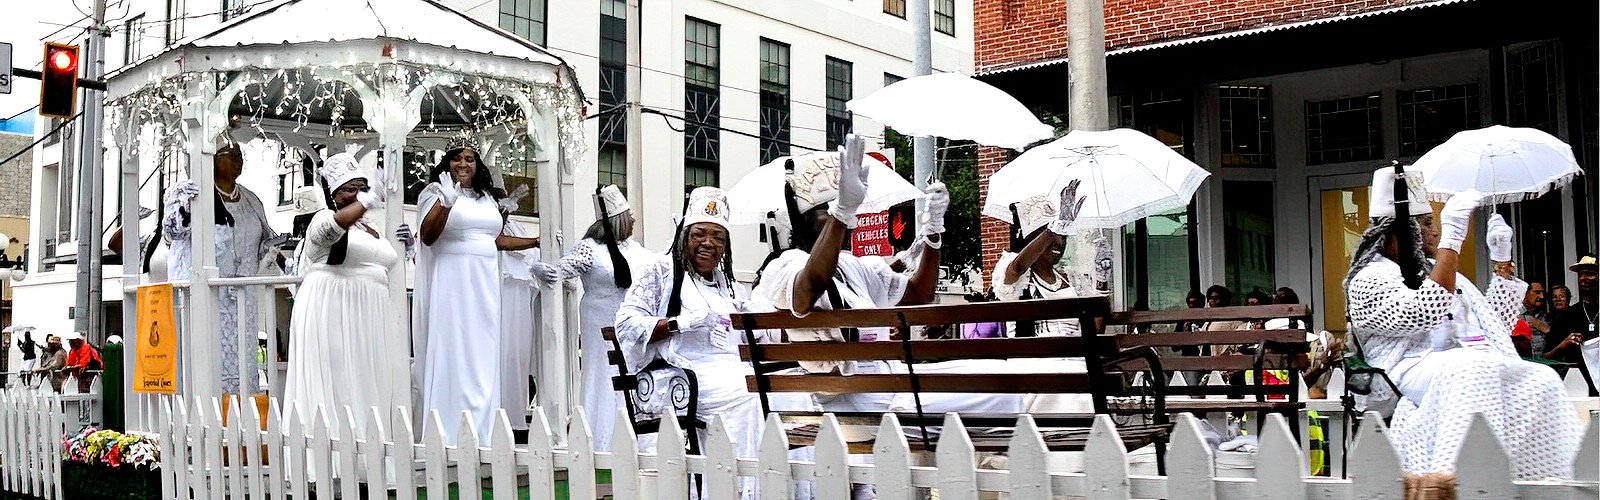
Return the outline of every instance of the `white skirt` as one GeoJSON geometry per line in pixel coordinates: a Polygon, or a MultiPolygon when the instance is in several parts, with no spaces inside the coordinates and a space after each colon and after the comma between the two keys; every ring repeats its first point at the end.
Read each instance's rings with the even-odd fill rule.
{"type": "Polygon", "coordinates": [[[386,321],[391,316],[386,285],[370,276],[345,275],[334,271],[316,270],[307,275],[295,299],[290,327],[289,368],[287,375],[285,403],[294,407],[309,428],[318,407],[324,411],[332,428],[337,429],[347,406],[355,413],[355,429],[363,433],[373,407],[382,408],[386,417],[398,403],[391,398],[400,391],[393,384],[403,384],[387,374],[400,360],[389,359],[389,344],[400,339],[384,339],[386,321]]]}

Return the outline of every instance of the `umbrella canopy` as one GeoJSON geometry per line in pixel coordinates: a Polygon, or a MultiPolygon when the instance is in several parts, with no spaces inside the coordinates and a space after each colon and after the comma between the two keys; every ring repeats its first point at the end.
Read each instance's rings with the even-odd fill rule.
{"type": "MultiPolygon", "coordinates": [[[[781,157],[748,173],[727,193],[731,212],[731,224],[742,225],[765,223],[768,212],[786,213],[787,209],[784,190],[787,179],[785,164],[792,159],[796,162],[817,161],[831,163],[831,167],[837,172],[840,152],[818,152],[794,157],[781,157]]],[[[901,203],[919,198],[924,194],[881,161],[871,161],[876,155],[868,154],[868,160],[862,164],[868,169],[868,187],[865,199],[856,213],[867,214],[881,212],[901,203]]]]}
{"type": "Polygon", "coordinates": [[[1054,137],[1054,129],[1038,120],[1024,105],[1008,94],[988,84],[960,74],[939,73],[902,80],[863,97],[849,101],[846,106],[852,112],[874,120],[905,134],[974,141],[980,144],[1020,150],[1031,144],[1054,137]]]}
{"type": "Polygon", "coordinates": [[[1010,205],[1041,195],[1053,205],[1059,204],[1060,191],[1074,179],[1081,182],[1077,192],[1086,197],[1075,224],[1081,229],[1118,228],[1140,219],[1186,206],[1201,183],[1209,176],[1208,172],[1148,135],[1129,129],[1117,129],[1106,131],[1073,131],[1061,139],[1032,149],[1002,168],[990,178],[988,196],[983,215],[1011,222],[1010,205]]]}
{"type": "Polygon", "coordinates": [[[1418,159],[1412,167],[1424,173],[1430,200],[1445,201],[1452,195],[1473,188],[1485,195],[1485,204],[1509,203],[1533,199],[1565,186],[1582,171],[1570,146],[1550,134],[1531,128],[1517,128],[1495,125],[1486,128],[1459,132],[1418,159]]]}

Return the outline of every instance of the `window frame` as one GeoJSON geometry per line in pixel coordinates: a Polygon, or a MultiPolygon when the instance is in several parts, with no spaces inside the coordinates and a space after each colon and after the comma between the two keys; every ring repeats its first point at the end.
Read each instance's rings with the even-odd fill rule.
{"type": "Polygon", "coordinates": [[[826,149],[831,150],[842,144],[845,135],[850,132],[853,125],[853,115],[845,105],[853,98],[853,62],[831,56],[825,56],[825,123],[826,149]],[[836,90],[842,91],[842,94],[836,93],[836,90]]]}
{"type": "Polygon", "coordinates": [[[758,77],[760,81],[759,89],[760,164],[766,164],[779,157],[791,155],[792,121],[792,45],[761,36],[759,43],[760,70],[758,77]]]}
{"type": "Polygon", "coordinates": [[[956,18],[955,14],[956,6],[954,0],[932,0],[932,14],[934,31],[954,37],[956,34],[956,18]]]}
{"type": "Polygon", "coordinates": [[[543,47],[548,45],[550,11],[548,0],[499,0],[499,5],[497,11],[498,26],[524,39],[543,47]],[[528,28],[525,32],[517,26],[518,21],[526,22],[528,28]],[[536,41],[533,37],[533,29],[537,25],[539,37],[536,41]],[[534,6],[539,6],[536,13],[534,6]]]}
{"type": "Polygon", "coordinates": [[[683,113],[684,161],[684,183],[686,188],[697,186],[720,186],[720,24],[686,15],[684,25],[684,109],[683,113]]]}

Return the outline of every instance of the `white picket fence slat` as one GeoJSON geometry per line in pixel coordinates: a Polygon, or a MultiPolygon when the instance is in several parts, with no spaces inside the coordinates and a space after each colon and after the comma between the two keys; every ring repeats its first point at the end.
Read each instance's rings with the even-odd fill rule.
{"type": "MultiPolygon", "coordinates": [[[[1261,427],[1254,477],[1219,477],[1214,453],[1203,440],[1199,418],[1178,414],[1166,457],[1168,476],[1130,476],[1129,456],[1109,416],[1098,416],[1089,434],[1082,473],[1051,472],[1043,438],[1031,415],[1020,418],[1006,453],[1009,470],[980,469],[972,443],[958,415],[946,415],[930,465],[917,465],[904,429],[892,414],[882,418],[872,455],[851,460],[839,420],[825,414],[810,460],[792,459],[782,422],[770,415],[754,457],[735,457],[738,446],[722,417],[712,419],[705,434],[701,456],[685,453],[685,430],[670,418],[662,423],[656,452],[641,454],[625,414],[612,429],[612,452],[596,452],[581,409],[576,409],[563,433],[553,432],[543,409],[535,411],[526,446],[515,445],[507,416],[498,412],[487,443],[480,443],[472,422],[464,417],[454,446],[445,444],[441,415],[429,412],[419,444],[408,409],[280,409],[277,401],[268,401],[264,430],[254,401],[230,406],[224,427],[218,399],[155,398],[151,428],[159,434],[161,499],[274,498],[325,496],[416,499],[418,476],[431,498],[444,498],[453,486],[463,498],[482,498],[486,484],[494,499],[517,498],[524,483],[531,498],[551,498],[561,477],[573,498],[595,498],[606,492],[596,481],[596,471],[610,470],[613,499],[689,498],[697,488],[704,498],[732,498],[745,488],[757,488],[760,498],[788,498],[798,485],[808,483],[815,498],[848,498],[855,484],[874,484],[878,498],[914,499],[933,489],[944,500],[974,499],[997,493],[1018,500],[1070,497],[1099,498],[1296,499],[1401,498],[1406,480],[1382,419],[1367,413],[1349,452],[1348,478],[1308,476],[1306,455],[1284,416],[1270,415],[1261,427]]],[[[71,421],[58,398],[0,390],[0,486],[7,492],[47,499],[62,498],[61,441],[71,421]]],[[[1596,498],[1600,493],[1600,413],[1591,413],[1570,481],[1514,481],[1510,458],[1480,415],[1474,418],[1457,465],[1459,498],[1596,498]]]]}

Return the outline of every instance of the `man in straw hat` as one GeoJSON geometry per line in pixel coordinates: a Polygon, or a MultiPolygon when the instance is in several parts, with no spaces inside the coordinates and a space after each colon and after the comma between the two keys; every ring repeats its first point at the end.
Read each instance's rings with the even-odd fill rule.
{"type": "MultiPolygon", "coordinates": [[[[1510,265],[1499,265],[1489,286],[1481,291],[1458,272],[1459,254],[1481,196],[1473,191],[1456,195],[1445,204],[1436,221],[1426,200],[1421,173],[1404,171],[1398,165],[1377,170],[1370,192],[1370,225],[1358,247],[1344,283],[1355,350],[1368,364],[1387,372],[1399,394],[1386,385],[1373,383],[1363,402],[1370,409],[1393,413],[1391,436],[1402,455],[1410,489],[1424,495],[1451,494],[1455,464],[1474,412],[1484,415],[1512,458],[1517,479],[1570,478],[1581,427],[1560,381],[1548,368],[1518,358],[1509,335],[1527,285],[1513,276],[1510,265]]],[[[1500,264],[1510,262],[1513,231],[1497,214],[1489,221],[1486,239],[1491,259],[1500,264]]]]}
{"type": "Polygon", "coordinates": [[[1561,314],[1551,318],[1550,330],[1546,337],[1546,358],[1571,362],[1579,362],[1579,353],[1584,342],[1597,336],[1597,324],[1600,324],[1600,307],[1596,300],[1597,261],[1595,255],[1585,255],[1568,269],[1577,275],[1578,291],[1578,299],[1561,314]]]}

